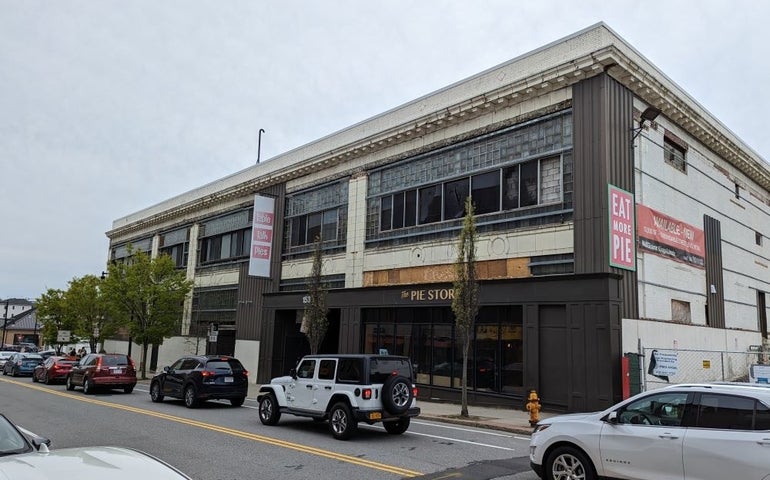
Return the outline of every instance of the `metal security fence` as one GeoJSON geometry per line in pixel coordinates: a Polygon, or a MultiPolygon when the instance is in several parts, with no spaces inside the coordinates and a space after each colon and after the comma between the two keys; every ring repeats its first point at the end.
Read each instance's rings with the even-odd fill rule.
{"type": "Polygon", "coordinates": [[[745,382],[756,381],[756,372],[765,370],[770,363],[770,353],[761,349],[749,351],[720,351],[653,348],[643,348],[643,355],[639,364],[641,368],[642,390],[651,390],[671,384],[703,382],[726,381],[745,382]]]}

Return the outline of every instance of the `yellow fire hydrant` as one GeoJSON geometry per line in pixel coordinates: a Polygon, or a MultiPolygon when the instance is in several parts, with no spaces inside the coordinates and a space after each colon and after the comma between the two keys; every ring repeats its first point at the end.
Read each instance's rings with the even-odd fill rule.
{"type": "Polygon", "coordinates": [[[535,390],[531,390],[528,397],[528,401],[526,404],[526,410],[530,413],[530,417],[529,424],[533,427],[538,423],[539,419],[539,413],[541,406],[539,402],[539,398],[535,390]]]}

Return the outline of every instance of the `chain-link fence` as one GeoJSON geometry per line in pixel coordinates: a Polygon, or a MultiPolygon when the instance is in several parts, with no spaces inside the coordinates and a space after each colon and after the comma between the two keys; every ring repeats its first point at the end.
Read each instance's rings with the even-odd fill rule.
{"type": "Polygon", "coordinates": [[[724,351],[690,350],[654,348],[644,348],[641,365],[642,390],[650,390],[670,384],[723,381],[747,382],[756,380],[757,366],[770,366],[770,352],[759,349],[752,351],[724,351]]]}

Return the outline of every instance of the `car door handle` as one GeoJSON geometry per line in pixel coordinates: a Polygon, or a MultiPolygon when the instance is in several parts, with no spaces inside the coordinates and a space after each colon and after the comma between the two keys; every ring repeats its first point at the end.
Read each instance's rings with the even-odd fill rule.
{"type": "Polygon", "coordinates": [[[757,442],[759,445],[766,446],[770,446],[770,438],[763,438],[762,440],[757,442]]]}
{"type": "Polygon", "coordinates": [[[308,389],[311,389],[312,391],[313,387],[312,385],[306,385],[307,390],[308,389]]]}
{"type": "Polygon", "coordinates": [[[666,439],[678,439],[678,436],[674,435],[670,433],[667,432],[659,436],[659,438],[666,439]]]}
{"type": "Polygon", "coordinates": [[[324,388],[327,390],[331,390],[333,388],[330,386],[325,386],[324,388]]]}

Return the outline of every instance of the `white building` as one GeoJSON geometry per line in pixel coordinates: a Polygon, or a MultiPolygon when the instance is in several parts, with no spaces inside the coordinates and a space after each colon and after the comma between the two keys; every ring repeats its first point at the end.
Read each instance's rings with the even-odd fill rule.
{"type": "Polygon", "coordinates": [[[481,310],[478,316],[470,368],[471,402],[520,403],[530,388],[537,389],[544,404],[568,410],[600,409],[623,396],[621,356],[643,348],[745,351],[767,339],[767,293],[770,289],[770,170],[763,159],[605,24],[597,25],[245,170],[115,221],[109,233],[111,261],[125,257],[128,243],[154,254],[168,253],[195,283],[195,294],[186,305],[179,336],[160,347],[159,364],[191,348],[238,355],[261,383],[288,370],[307,347],[299,331],[315,235],[322,239],[325,279],[329,285],[330,329],[322,350],[345,352],[380,351],[409,355],[415,363],[422,396],[449,398],[458,396],[458,354],[450,305],[455,247],[463,215],[462,200],[470,194],[476,205],[481,310]],[[255,194],[275,199],[269,277],[248,275],[255,194]],[[214,324],[218,327],[216,342],[208,342],[214,324]]]}

